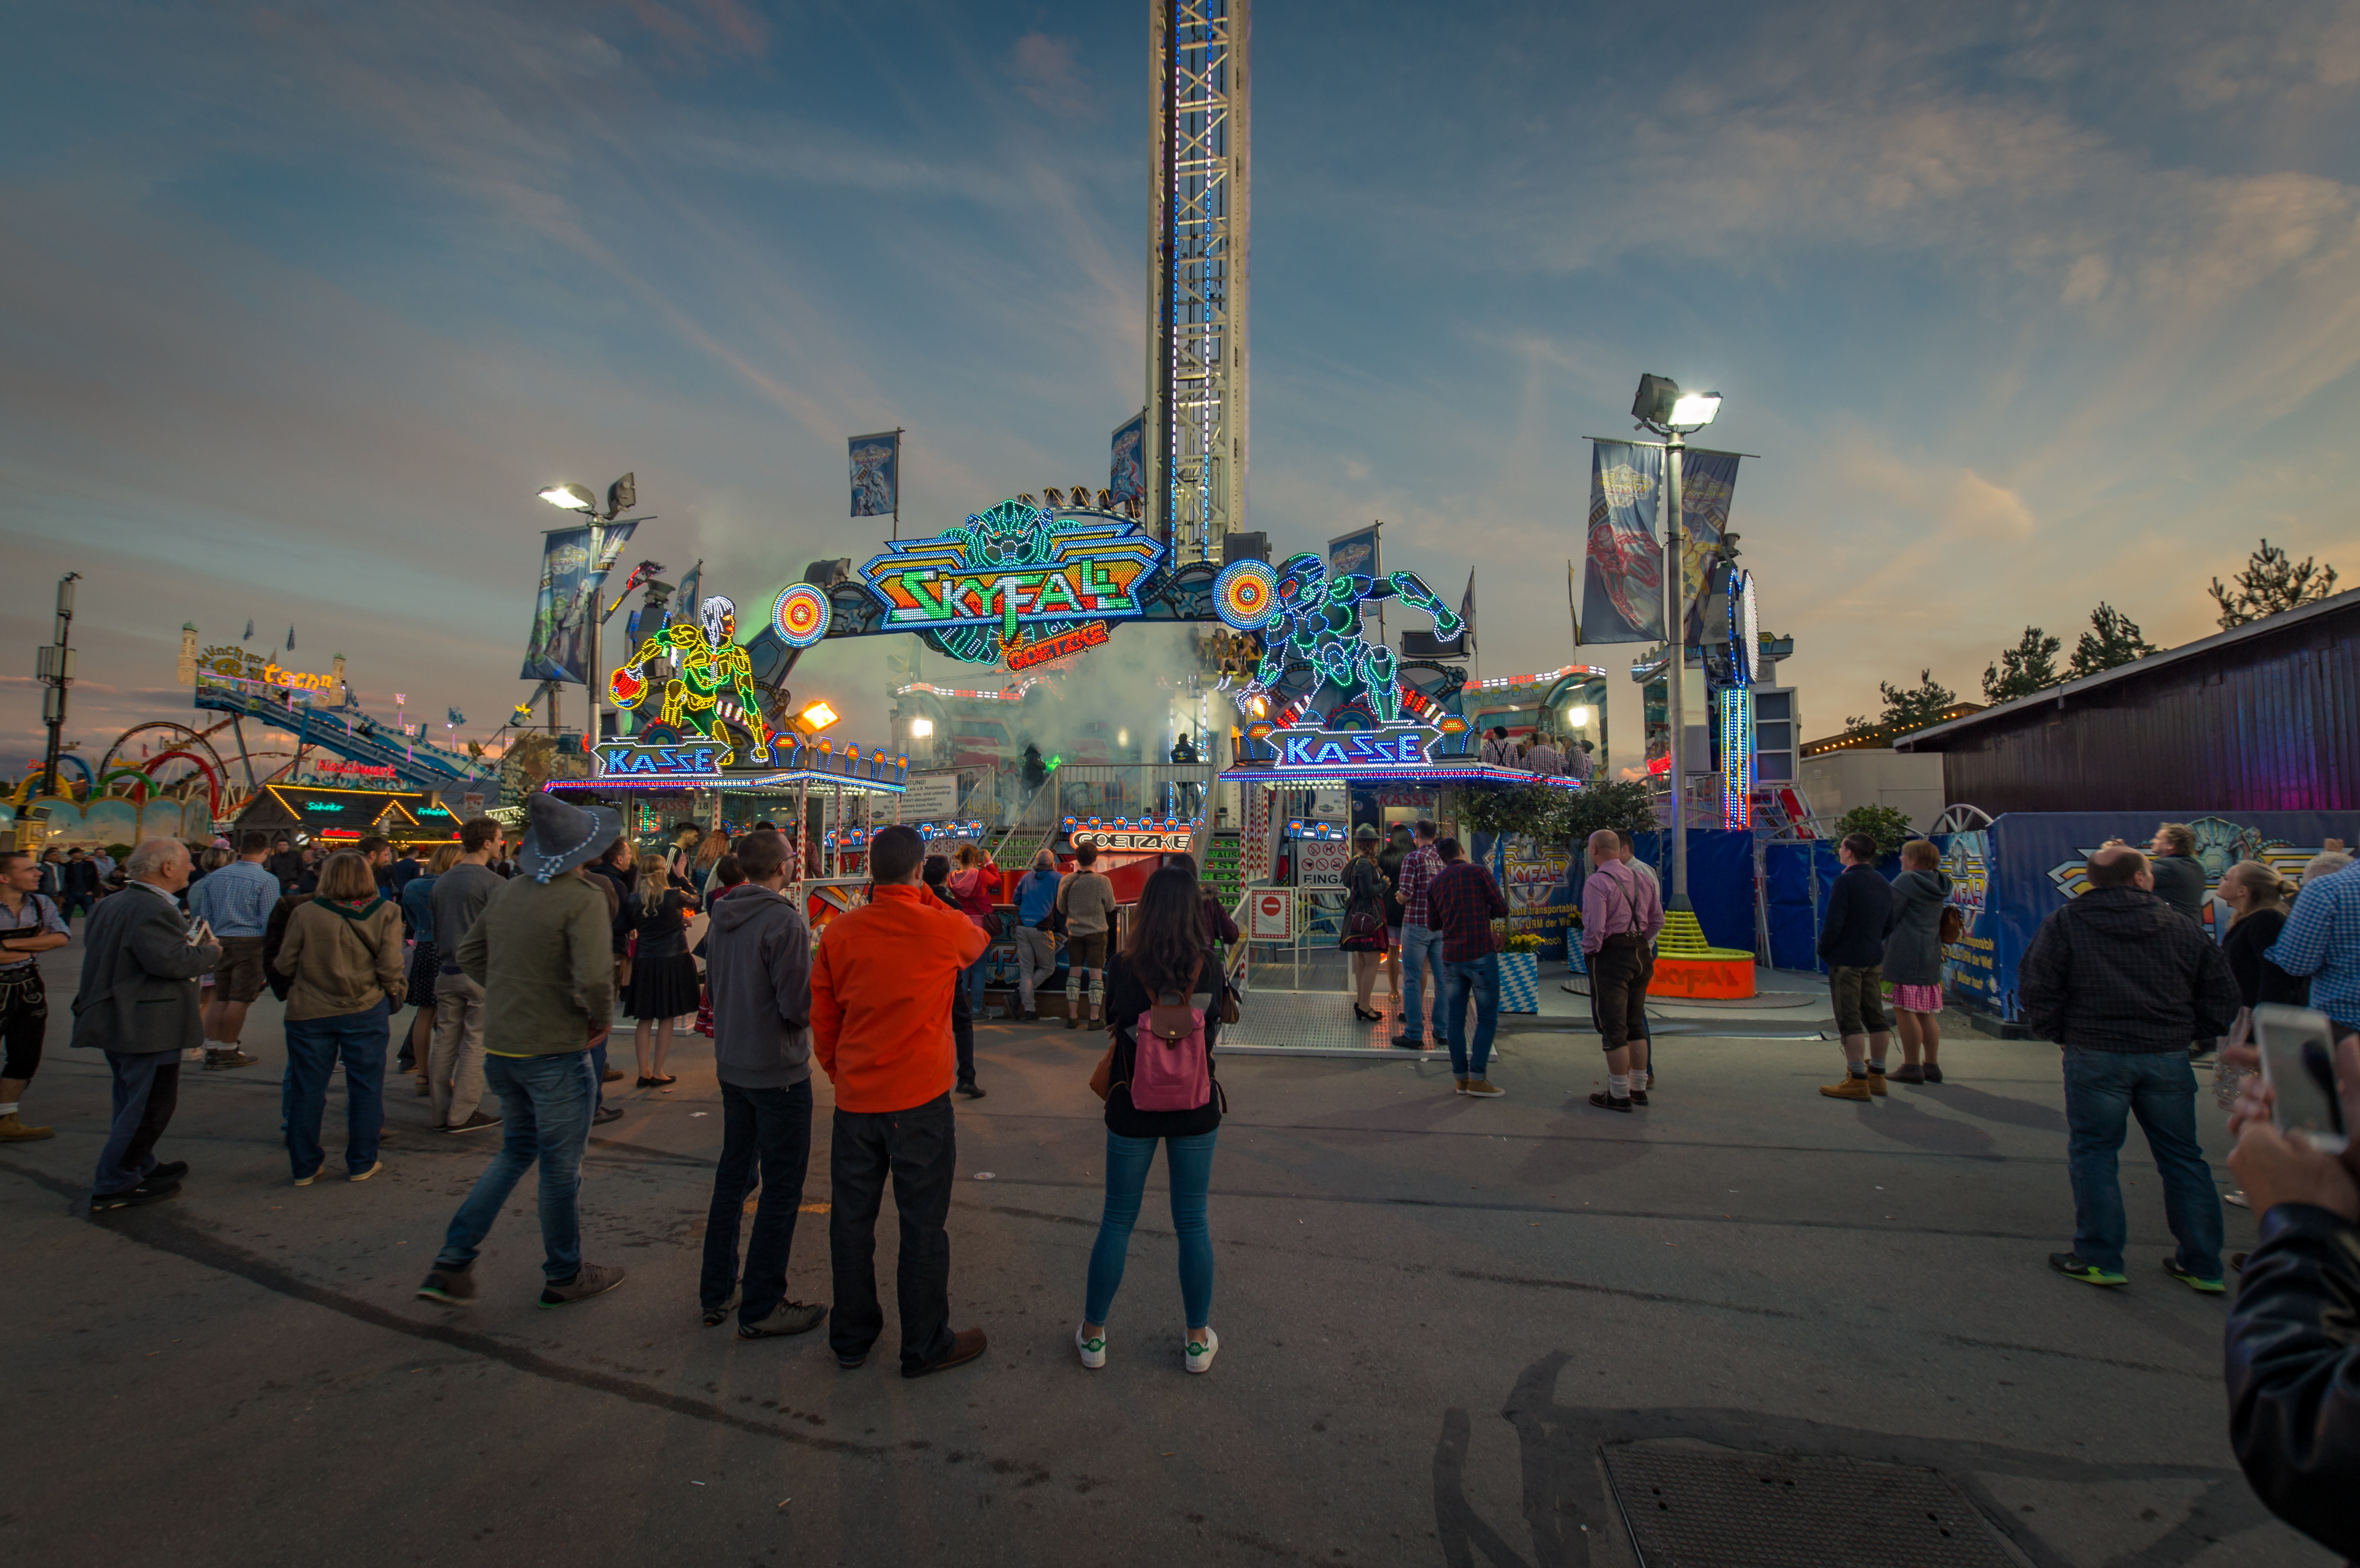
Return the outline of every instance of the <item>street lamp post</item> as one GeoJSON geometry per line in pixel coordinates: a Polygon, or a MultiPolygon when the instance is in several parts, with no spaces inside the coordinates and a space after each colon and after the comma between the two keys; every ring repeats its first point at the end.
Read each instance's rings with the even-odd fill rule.
{"type": "Polygon", "coordinates": [[[55,630],[52,643],[38,649],[36,676],[44,683],[44,720],[48,733],[40,793],[55,797],[58,788],[57,772],[62,748],[62,731],[67,709],[67,690],[73,677],[73,658],[69,638],[78,572],[69,572],[60,580],[57,593],[55,630]]]}
{"type": "MultiPolygon", "coordinates": [[[[601,610],[603,574],[598,567],[604,553],[606,527],[623,510],[636,505],[635,472],[626,474],[608,487],[605,510],[600,510],[596,497],[587,487],[569,483],[552,485],[538,494],[541,499],[560,508],[585,512],[590,527],[587,614],[588,632],[584,675],[585,690],[585,746],[595,747],[600,740],[601,682],[598,671],[603,616],[601,610]]],[[[556,694],[552,691],[552,708],[556,709],[556,694]]]]}
{"type": "Polygon", "coordinates": [[[1710,424],[1722,399],[1718,393],[1683,394],[1676,383],[1666,377],[1644,374],[1632,412],[1641,425],[1665,438],[1664,505],[1666,515],[1665,572],[1668,756],[1672,798],[1672,885],[1666,909],[1685,910],[1693,909],[1688,896],[1686,783],[1683,757],[1686,651],[1682,593],[1685,572],[1681,473],[1686,435],[1710,424]]]}

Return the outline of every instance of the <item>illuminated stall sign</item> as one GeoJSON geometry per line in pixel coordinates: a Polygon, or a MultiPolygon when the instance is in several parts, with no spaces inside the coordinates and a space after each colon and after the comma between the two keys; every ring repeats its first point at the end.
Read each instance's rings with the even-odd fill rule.
{"type": "Polygon", "coordinates": [[[605,743],[597,748],[597,771],[600,778],[653,782],[661,779],[686,783],[718,782],[722,777],[721,759],[728,755],[729,747],[708,742],[700,744],[650,745],[605,743]]]}
{"type": "Polygon", "coordinates": [[[1006,666],[1011,673],[1103,645],[1109,640],[1109,629],[1105,621],[1093,621],[1054,636],[1032,640],[1009,647],[1005,652],[1006,666]]]}
{"type": "Polygon", "coordinates": [[[1272,770],[1280,773],[1321,774],[1416,770],[1429,768],[1429,752],[1440,742],[1441,731],[1436,728],[1405,726],[1374,731],[1276,730],[1264,738],[1277,754],[1272,770]]]}
{"type": "Polygon", "coordinates": [[[1175,818],[1143,818],[1136,822],[1121,818],[1110,820],[1068,816],[1062,824],[1073,847],[1094,845],[1102,850],[1136,853],[1185,853],[1192,847],[1196,821],[1175,818]]]}
{"type": "Polygon", "coordinates": [[[1009,499],[934,539],[893,542],[859,570],[864,583],[885,609],[883,630],[923,632],[942,650],[968,662],[995,662],[1027,626],[1047,640],[1085,622],[1139,618],[1144,612],[1142,593],[1165,561],[1164,547],[1134,521],[1103,513],[1053,513],[1020,500],[1009,499]]]}

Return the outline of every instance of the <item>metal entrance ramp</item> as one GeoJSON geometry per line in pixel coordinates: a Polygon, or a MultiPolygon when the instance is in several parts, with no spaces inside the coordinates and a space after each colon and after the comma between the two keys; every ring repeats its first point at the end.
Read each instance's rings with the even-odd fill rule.
{"type": "Polygon", "coordinates": [[[1220,1029],[1216,1053],[1317,1056],[1363,1059],[1388,1058],[1406,1062],[1448,1060],[1448,1049],[1412,1050],[1389,1044],[1399,1031],[1398,999],[1379,994],[1371,997],[1371,1007],[1384,1015],[1380,1022],[1365,1022],[1354,1018],[1350,991],[1296,991],[1255,989],[1240,996],[1240,1020],[1220,1029]]]}

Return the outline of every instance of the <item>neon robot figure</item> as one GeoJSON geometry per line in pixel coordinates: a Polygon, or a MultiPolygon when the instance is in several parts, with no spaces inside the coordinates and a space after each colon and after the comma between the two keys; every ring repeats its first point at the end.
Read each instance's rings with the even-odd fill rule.
{"type": "Polygon", "coordinates": [[[1238,695],[1240,706],[1275,688],[1293,661],[1307,663],[1317,675],[1349,693],[1358,691],[1381,724],[1399,721],[1401,699],[1397,658],[1391,648],[1367,641],[1360,633],[1363,603],[1391,597],[1432,616],[1434,635],[1445,642],[1459,635],[1464,620],[1413,572],[1395,572],[1380,580],[1350,572],[1329,576],[1320,556],[1307,552],[1289,557],[1278,569],[1274,593],[1275,607],[1265,637],[1265,651],[1251,682],[1238,695]]]}
{"type": "MultiPolygon", "coordinates": [[[[628,661],[613,671],[609,691],[619,709],[637,709],[652,690],[642,670],[650,661],[668,654],[677,660],[678,671],[665,685],[662,703],[654,722],[680,733],[684,723],[691,732],[730,745],[714,714],[720,693],[727,689],[736,695],[752,740],[751,761],[766,764],[770,761],[773,732],[763,718],[748,653],[735,642],[735,604],[728,597],[716,594],[705,599],[700,607],[701,625],[672,623],[645,638],[628,661]]],[[[736,759],[726,748],[720,765],[726,768],[736,759]]]]}

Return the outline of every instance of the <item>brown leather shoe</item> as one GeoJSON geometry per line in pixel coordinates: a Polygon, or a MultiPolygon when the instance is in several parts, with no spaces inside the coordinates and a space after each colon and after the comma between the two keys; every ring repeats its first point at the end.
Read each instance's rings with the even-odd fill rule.
{"type": "Polygon", "coordinates": [[[1856,1101],[1868,1101],[1873,1097],[1869,1081],[1866,1077],[1855,1077],[1848,1074],[1845,1079],[1836,1083],[1820,1086],[1819,1093],[1826,1096],[1856,1101]]]}
{"type": "Polygon", "coordinates": [[[988,1343],[985,1332],[978,1327],[957,1331],[952,1346],[940,1356],[915,1368],[904,1368],[902,1375],[905,1378],[921,1377],[961,1365],[977,1358],[983,1354],[988,1343]]]}
{"type": "Polygon", "coordinates": [[[1886,1075],[1881,1073],[1872,1072],[1868,1074],[1867,1082],[1873,1096],[1885,1096],[1889,1094],[1886,1075]]]}

